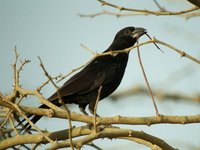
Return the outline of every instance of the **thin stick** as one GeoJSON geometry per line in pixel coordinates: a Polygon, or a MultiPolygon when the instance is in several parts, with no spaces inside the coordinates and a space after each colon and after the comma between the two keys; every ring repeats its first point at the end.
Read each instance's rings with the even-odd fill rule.
{"type": "MultiPolygon", "coordinates": [[[[156,113],[156,115],[160,116],[159,115],[159,114],[157,106],[152,92],[147,78],[143,65],[141,59],[139,49],[139,47],[137,47],[137,51],[140,65],[142,70],[143,75],[148,88],[149,93],[152,99],[153,103],[156,113]]],[[[137,40],[137,45],[139,43],[137,40]]]]}
{"type": "Polygon", "coordinates": [[[102,86],[100,86],[98,90],[98,92],[95,104],[94,111],[94,130],[96,134],[97,132],[97,125],[96,121],[97,117],[96,119],[97,115],[97,112],[96,114],[97,110],[98,102],[99,101],[102,88],[102,86]]]}
{"type": "Polygon", "coordinates": [[[157,0],[153,0],[155,4],[160,10],[162,12],[166,12],[167,10],[158,3],[157,0]]]}
{"type": "Polygon", "coordinates": [[[40,60],[40,65],[44,72],[47,77],[56,89],[56,92],[58,96],[59,101],[60,101],[64,108],[65,108],[68,119],[69,127],[69,134],[68,134],[71,147],[72,150],[74,150],[73,142],[72,137],[72,125],[71,121],[70,112],[68,108],[65,104],[61,96],[59,91],[59,87],[55,84],[51,77],[46,70],[44,66],[40,57],[38,55],[39,62],[40,60]]]}
{"type": "MultiPolygon", "coordinates": [[[[19,134],[14,124],[13,116],[12,115],[9,115],[9,119],[11,128],[14,130],[16,135],[20,135],[19,134]]],[[[12,113],[12,109],[11,112],[10,114],[12,113]]]]}
{"type": "Polygon", "coordinates": [[[96,0],[99,1],[102,5],[103,6],[108,6],[112,7],[121,11],[125,11],[134,12],[146,14],[157,15],[155,16],[162,15],[179,15],[184,14],[195,11],[195,10],[199,10],[199,7],[195,6],[192,7],[188,9],[180,11],[175,12],[167,11],[154,11],[145,9],[141,10],[143,9],[137,9],[124,7],[110,3],[106,1],[102,0],[96,0]]]}
{"type": "Polygon", "coordinates": [[[82,47],[93,55],[96,55],[96,53],[92,51],[92,50],[85,46],[86,45],[81,44],[81,48],[82,47]]]}
{"type": "Polygon", "coordinates": [[[125,49],[123,50],[116,50],[111,52],[107,52],[99,54],[97,53],[87,62],[83,65],[82,65],[79,67],[78,67],[62,77],[57,81],[57,83],[61,81],[65,78],[67,77],[78,70],[84,67],[94,60],[97,57],[101,57],[107,55],[111,55],[121,53],[127,53],[134,49],[135,48],[141,46],[146,45],[150,43],[154,43],[154,44],[160,51],[164,53],[158,46],[156,43],[163,45],[168,48],[175,51],[181,55],[181,57],[185,57],[199,64],[200,64],[200,60],[196,58],[195,58],[183,51],[182,51],[167,43],[154,38],[152,39],[149,35],[145,34],[150,38],[150,40],[133,46],[125,49]]]}

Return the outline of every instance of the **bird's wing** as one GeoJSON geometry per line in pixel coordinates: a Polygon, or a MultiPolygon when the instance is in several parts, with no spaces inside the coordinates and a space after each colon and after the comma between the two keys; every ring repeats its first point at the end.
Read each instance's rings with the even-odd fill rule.
{"type": "MultiPolygon", "coordinates": [[[[116,70],[114,69],[118,66],[114,64],[106,61],[107,59],[104,61],[99,61],[99,59],[95,59],[87,66],[79,72],[73,76],[66,82],[63,85],[59,90],[61,97],[76,94],[83,94],[91,91],[101,86],[102,85],[107,83],[109,78],[113,77],[114,73],[112,70],[116,70]]],[[[57,94],[55,93],[49,98],[50,100],[57,99],[57,94]]]]}

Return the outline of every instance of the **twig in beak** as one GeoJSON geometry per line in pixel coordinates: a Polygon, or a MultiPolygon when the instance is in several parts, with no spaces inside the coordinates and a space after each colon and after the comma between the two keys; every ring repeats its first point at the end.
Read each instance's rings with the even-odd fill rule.
{"type": "MultiPolygon", "coordinates": [[[[165,52],[161,49],[160,48],[155,42],[153,42],[154,44],[157,48],[159,50],[163,53],[165,52]]],[[[153,39],[146,33],[144,34],[148,36],[147,37],[151,40],[153,39]]]]}

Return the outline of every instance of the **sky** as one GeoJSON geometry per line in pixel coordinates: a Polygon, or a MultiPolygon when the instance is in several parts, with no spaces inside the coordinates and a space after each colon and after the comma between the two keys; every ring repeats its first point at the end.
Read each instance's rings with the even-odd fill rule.
{"type": "MultiPolygon", "coordinates": [[[[187,20],[183,17],[177,16],[135,16],[118,18],[114,16],[108,16],[104,15],[93,18],[83,18],[79,17],[78,13],[87,14],[97,13],[105,10],[116,11],[106,6],[102,7],[98,1],[90,0],[81,1],[79,0],[69,1],[61,0],[57,1],[53,0],[34,1],[26,0],[10,1],[12,0],[0,0],[0,70],[1,74],[0,83],[0,91],[4,94],[8,94],[12,91],[13,77],[12,65],[14,61],[14,54],[13,50],[16,45],[21,60],[28,59],[32,62],[25,66],[20,78],[23,87],[29,89],[33,90],[44,82],[46,78],[39,64],[38,56],[40,56],[47,70],[53,77],[60,73],[65,74],[85,63],[92,58],[93,55],[80,46],[82,44],[94,51],[99,53],[105,50],[111,43],[116,33],[121,29],[128,26],[142,27],[148,30],[150,36],[166,42],[182,50],[195,57],[200,58],[199,50],[200,30],[196,30],[200,27],[200,21],[198,17],[187,20]]],[[[179,54],[163,46],[160,46],[164,53],[159,52],[153,44],[149,44],[140,48],[143,63],[152,89],[157,89],[164,90],[168,92],[182,92],[188,94],[195,94],[199,93],[200,85],[198,64],[185,58],[181,58],[179,54]]],[[[194,147],[200,147],[199,134],[200,136],[200,128],[199,124],[185,125],[154,125],[150,127],[142,126],[127,126],[127,128],[146,132],[159,137],[175,147],[185,149],[183,143],[188,144],[194,147]]],[[[118,101],[114,103],[108,99],[104,100],[99,103],[98,109],[100,116],[114,116],[118,115],[131,116],[147,116],[156,115],[151,100],[149,96],[131,96],[118,101]]],[[[120,86],[116,92],[125,90],[135,85],[145,85],[144,79],[138,61],[137,54],[134,49],[130,55],[129,61],[124,78],[120,86]]],[[[161,114],[168,115],[194,115],[200,113],[199,104],[195,103],[179,102],[174,102],[170,101],[157,102],[161,114]]],[[[107,149],[116,149],[122,147],[144,149],[141,145],[124,141],[114,140],[97,140],[96,143],[107,149]]],[[[132,8],[158,10],[153,2],[143,0],[139,1],[127,0],[118,2],[110,1],[116,4],[132,8]]],[[[54,126],[55,119],[50,119],[44,118],[45,121],[38,122],[39,127],[54,131],[66,128],[66,124],[61,120],[56,119],[58,126],[54,126]]],[[[190,3],[177,1],[168,1],[164,0],[160,2],[166,9],[174,11],[186,9],[191,7],[190,3]]],[[[41,90],[46,97],[50,96],[55,90],[51,84],[41,90]]],[[[39,105],[38,100],[31,97],[24,102],[24,104],[35,106],[39,105]]],[[[140,42],[148,41],[148,38],[143,36],[140,40],[140,42]]],[[[72,107],[72,110],[79,112],[78,107],[72,107]]],[[[93,149],[88,146],[83,149],[93,149]]],[[[58,85],[62,85],[63,81],[58,85]]]]}

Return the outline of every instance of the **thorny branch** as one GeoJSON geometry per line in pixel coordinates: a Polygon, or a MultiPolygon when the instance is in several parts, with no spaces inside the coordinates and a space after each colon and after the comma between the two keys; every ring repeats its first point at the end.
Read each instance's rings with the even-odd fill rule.
{"type": "Polygon", "coordinates": [[[180,11],[175,12],[169,11],[162,7],[156,2],[158,1],[154,1],[157,6],[159,10],[160,11],[154,11],[146,9],[140,9],[128,8],[110,3],[106,1],[102,0],[96,0],[101,3],[102,6],[108,6],[116,9],[120,11],[120,13],[111,12],[112,11],[103,10],[102,12],[91,14],[77,14],[81,17],[92,17],[92,18],[97,16],[106,14],[107,15],[113,15],[117,17],[128,16],[145,15],[165,16],[167,15],[172,16],[177,15],[185,17],[188,19],[192,17],[192,15],[197,16],[195,12],[195,14],[190,13],[198,10],[199,10],[199,8],[198,6],[194,6],[188,9],[180,11]],[[129,13],[121,13],[123,11],[127,11],[129,13]],[[187,17],[188,14],[191,17],[187,17]]]}
{"type": "MultiPolygon", "coordinates": [[[[86,126],[82,126],[80,127],[76,127],[72,129],[72,137],[77,137],[84,136],[84,137],[73,141],[73,143],[78,150],[81,146],[90,142],[97,139],[107,138],[108,137],[111,139],[119,138],[125,137],[142,139],[160,147],[163,149],[171,150],[175,150],[175,148],[174,148],[169,145],[164,141],[163,140],[156,137],[148,134],[142,131],[137,131],[128,129],[108,128],[105,129],[97,134],[93,134],[93,131],[86,126]]],[[[19,135],[16,137],[9,138],[0,143],[1,148],[5,149],[10,147],[11,144],[11,146],[15,146],[20,144],[37,143],[48,143],[48,141],[44,140],[40,134],[36,134],[32,135],[19,135]]],[[[70,138],[65,135],[68,135],[69,130],[61,130],[63,131],[58,131],[50,133],[45,133],[45,135],[54,140],[58,140],[59,141],[64,140],[70,138]]],[[[70,147],[70,142],[66,141],[62,142],[57,142],[52,145],[47,149],[55,149],[67,147],[70,147]]]]}
{"type": "Polygon", "coordinates": [[[60,94],[59,89],[59,88],[54,82],[47,71],[46,70],[44,66],[40,57],[38,57],[40,61],[40,65],[42,68],[45,74],[50,81],[56,89],[57,94],[60,102],[64,107],[65,108],[68,119],[69,127],[69,137],[71,149],[74,150],[74,148],[72,138],[72,125],[71,121],[70,112],[67,106],[67,104],[66,106],[60,94]]]}
{"type": "MultiPolygon", "coordinates": [[[[137,16],[147,16],[152,14],[145,13],[141,13],[127,12],[128,13],[122,12],[115,12],[107,10],[103,10],[100,12],[89,14],[85,14],[79,13],[77,14],[81,17],[90,18],[92,18],[103,15],[114,16],[118,18],[122,17],[137,16]]],[[[200,15],[200,13],[199,12],[195,12],[193,13],[189,13],[178,15],[181,17],[185,18],[187,20],[195,17],[199,17],[200,15]]]]}
{"type": "MultiPolygon", "coordinates": [[[[15,109],[20,115],[21,116],[27,121],[29,122],[32,127],[33,127],[51,143],[53,143],[53,141],[43,134],[43,132],[32,123],[30,120],[18,106],[18,105],[20,101],[19,102],[15,104],[16,103],[12,103],[13,99],[14,99],[15,102],[16,98],[21,96],[24,97],[24,95],[20,95],[18,89],[19,87],[20,89],[19,82],[20,73],[22,70],[24,65],[30,62],[30,61],[25,60],[24,62],[22,61],[21,60],[21,64],[18,70],[17,67],[17,66],[19,55],[17,52],[16,46],[14,50],[15,54],[15,61],[13,65],[14,79],[14,89],[13,93],[10,97],[8,96],[7,95],[6,103],[7,103],[15,108],[15,109]],[[8,99],[9,97],[10,99],[10,100],[8,99]]],[[[17,131],[13,122],[14,118],[13,120],[13,117],[10,117],[11,116],[9,112],[9,119],[12,120],[11,122],[10,120],[11,128],[13,125],[13,129],[16,133],[18,136],[18,131],[17,131]]],[[[10,110],[11,114],[13,110],[10,110]]],[[[0,97],[3,98],[3,96],[0,97]]]]}
{"type": "MultiPolygon", "coordinates": [[[[183,124],[200,123],[200,115],[182,116],[169,116],[161,115],[159,116],[139,117],[127,117],[123,116],[105,117],[97,117],[97,124],[100,125],[120,124],[139,125],[147,125],[149,126],[155,124],[159,124],[163,123],[168,124],[183,124]]],[[[28,114],[38,115],[45,116],[49,116],[49,111],[52,109],[46,109],[31,107],[19,106],[22,111],[28,114]]],[[[88,123],[92,124],[94,119],[94,117],[81,114],[73,112],[70,112],[70,116],[72,121],[76,121],[88,123]]],[[[59,118],[68,119],[67,116],[66,111],[62,110],[55,110],[51,117],[59,118]]],[[[12,111],[17,111],[17,109],[5,101],[8,101],[4,99],[0,99],[0,105],[8,108],[14,110],[12,111]]]]}
{"type": "Polygon", "coordinates": [[[111,51],[99,54],[97,52],[92,59],[88,62],[85,64],[87,64],[92,61],[95,57],[101,57],[107,55],[113,55],[119,53],[127,53],[131,51],[135,48],[146,45],[152,43],[157,43],[164,46],[169,48],[171,50],[175,51],[181,55],[181,57],[185,57],[199,64],[200,64],[200,60],[196,58],[195,58],[183,51],[167,43],[162,41],[155,38],[152,39],[148,41],[144,42],[143,42],[139,44],[133,46],[125,49],[123,50],[119,50],[111,51]]]}
{"type": "Polygon", "coordinates": [[[111,52],[101,53],[101,54],[94,52],[90,49],[82,44],[81,45],[81,46],[92,54],[93,54],[93,56],[89,61],[82,65],[72,70],[72,71],[61,77],[60,78],[58,81],[59,82],[61,81],[70,75],[84,67],[94,60],[97,57],[101,57],[107,55],[113,55],[117,53],[127,53],[134,49],[135,48],[148,44],[153,43],[157,43],[167,47],[171,50],[173,50],[180,54],[182,56],[180,57],[185,57],[199,64],[200,64],[200,60],[196,58],[195,58],[183,51],[167,43],[162,41],[155,38],[152,39],[148,41],[144,42],[143,42],[134,46],[128,48],[123,50],[109,51],[111,52]]]}
{"type": "MultiPolygon", "coordinates": [[[[178,92],[169,92],[162,90],[158,89],[154,89],[153,95],[157,97],[159,99],[157,100],[163,101],[167,99],[167,100],[180,101],[195,102],[200,103],[200,95],[198,94],[195,95],[195,94],[192,95],[180,93],[178,92]]],[[[136,85],[132,87],[125,90],[111,95],[110,98],[114,100],[118,99],[122,99],[120,98],[130,96],[137,95],[146,95],[148,94],[148,90],[144,86],[140,85],[136,85]]]]}
{"type": "MultiPolygon", "coordinates": [[[[51,148],[54,147],[59,147],[61,143],[54,142],[55,139],[49,137],[33,124],[30,120],[26,115],[29,114],[36,115],[49,116],[49,111],[53,110],[55,112],[49,117],[66,118],[72,121],[76,121],[93,124],[94,122],[94,117],[80,114],[68,111],[68,113],[64,110],[56,106],[43,97],[40,91],[44,86],[50,82],[54,84],[53,79],[55,78],[51,78],[44,68],[43,69],[45,73],[48,78],[44,83],[35,90],[28,90],[23,88],[19,85],[19,81],[20,73],[24,65],[30,62],[26,60],[21,62],[21,66],[17,69],[17,65],[19,54],[18,56],[17,51],[15,51],[16,55],[16,59],[13,66],[14,72],[14,88],[13,92],[9,95],[5,96],[0,93],[0,105],[9,110],[4,112],[8,112],[3,122],[3,125],[0,126],[0,134],[3,134],[4,140],[2,141],[7,141],[12,140],[21,136],[18,132],[14,125],[14,118],[12,114],[17,113],[24,118],[37,130],[39,134],[42,138],[40,143],[43,143],[44,139],[50,143],[54,143],[51,148]],[[26,107],[19,105],[21,100],[30,95],[35,95],[41,102],[41,103],[46,105],[51,109],[46,109],[26,107]],[[16,136],[12,138],[8,138],[7,135],[10,136],[12,131],[15,131],[16,136]],[[7,129],[5,125],[10,122],[11,129],[7,129]],[[20,99],[17,103],[15,100],[19,98],[20,99]]],[[[96,125],[124,124],[131,125],[148,125],[164,123],[179,124],[196,123],[200,123],[200,115],[188,116],[165,116],[159,115],[161,116],[143,117],[125,117],[121,116],[111,117],[96,117],[96,125]]],[[[79,140],[68,141],[62,142],[66,147],[66,143],[68,143],[68,147],[76,146],[78,148],[82,147],[82,145],[91,141],[98,138],[109,137],[115,137],[115,131],[119,133],[127,129],[113,129],[105,128],[105,130],[98,132],[94,134],[89,133],[84,139],[84,137],[79,140]],[[109,134],[103,132],[109,130],[109,134]]],[[[105,55],[113,55],[116,53],[126,53],[132,50],[137,47],[145,45],[151,43],[157,43],[165,46],[179,53],[182,57],[186,57],[191,60],[195,62],[200,64],[199,60],[180,50],[166,43],[161,41],[154,38],[154,39],[139,44],[124,50],[108,52],[103,54],[93,53],[93,58],[83,66],[89,63],[96,57],[101,57],[105,55]]],[[[73,132],[74,130],[71,126],[68,131],[64,138],[72,139],[74,137],[73,132]]],[[[31,139],[23,139],[22,141],[15,141],[18,142],[16,145],[22,144],[23,140],[27,143],[29,143],[31,139]]],[[[155,145],[162,146],[161,141],[155,145]]],[[[26,135],[31,137],[36,135],[26,135]]],[[[118,138],[122,138],[122,136],[116,136],[118,138]]],[[[58,90],[58,87],[54,85],[57,90],[58,90]]],[[[135,137],[135,134],[131,135],[131,136],[135,137]]],[[[79,68],[72,71],[72,73],[79,68]]],[[[150,143],[149,139],[143,139],[149,141],[150,143]]],[[[124,134],[123,137],[127,137],[124,134]]],[[[5,143],[1,142],[1,144],[4,143],[3,147],[5,143]]],[[[41,61],[41,66],[43,65],[41,61]]],[[[59,96],[59,90],[58,93],[59,96]]]]}
{"type": "Polygon", "coordinates": [[[100,2],[102,6],[106,6],[106,5],[117,9],[121,11],[126,10],[124,11],[129,11],[142,13],[146,13],[158,16],[159,15],[178,15],[183,14],[194,11],[194,10],[198,10],[200,8],[196,6],[195,6],[187,10],[180,11],[178,12],[162,11],[158,11],[144,10],[136,9],[128,8],[120,6],[110,3],[106,1],[100,0],[96,0],[100,2]]]}

